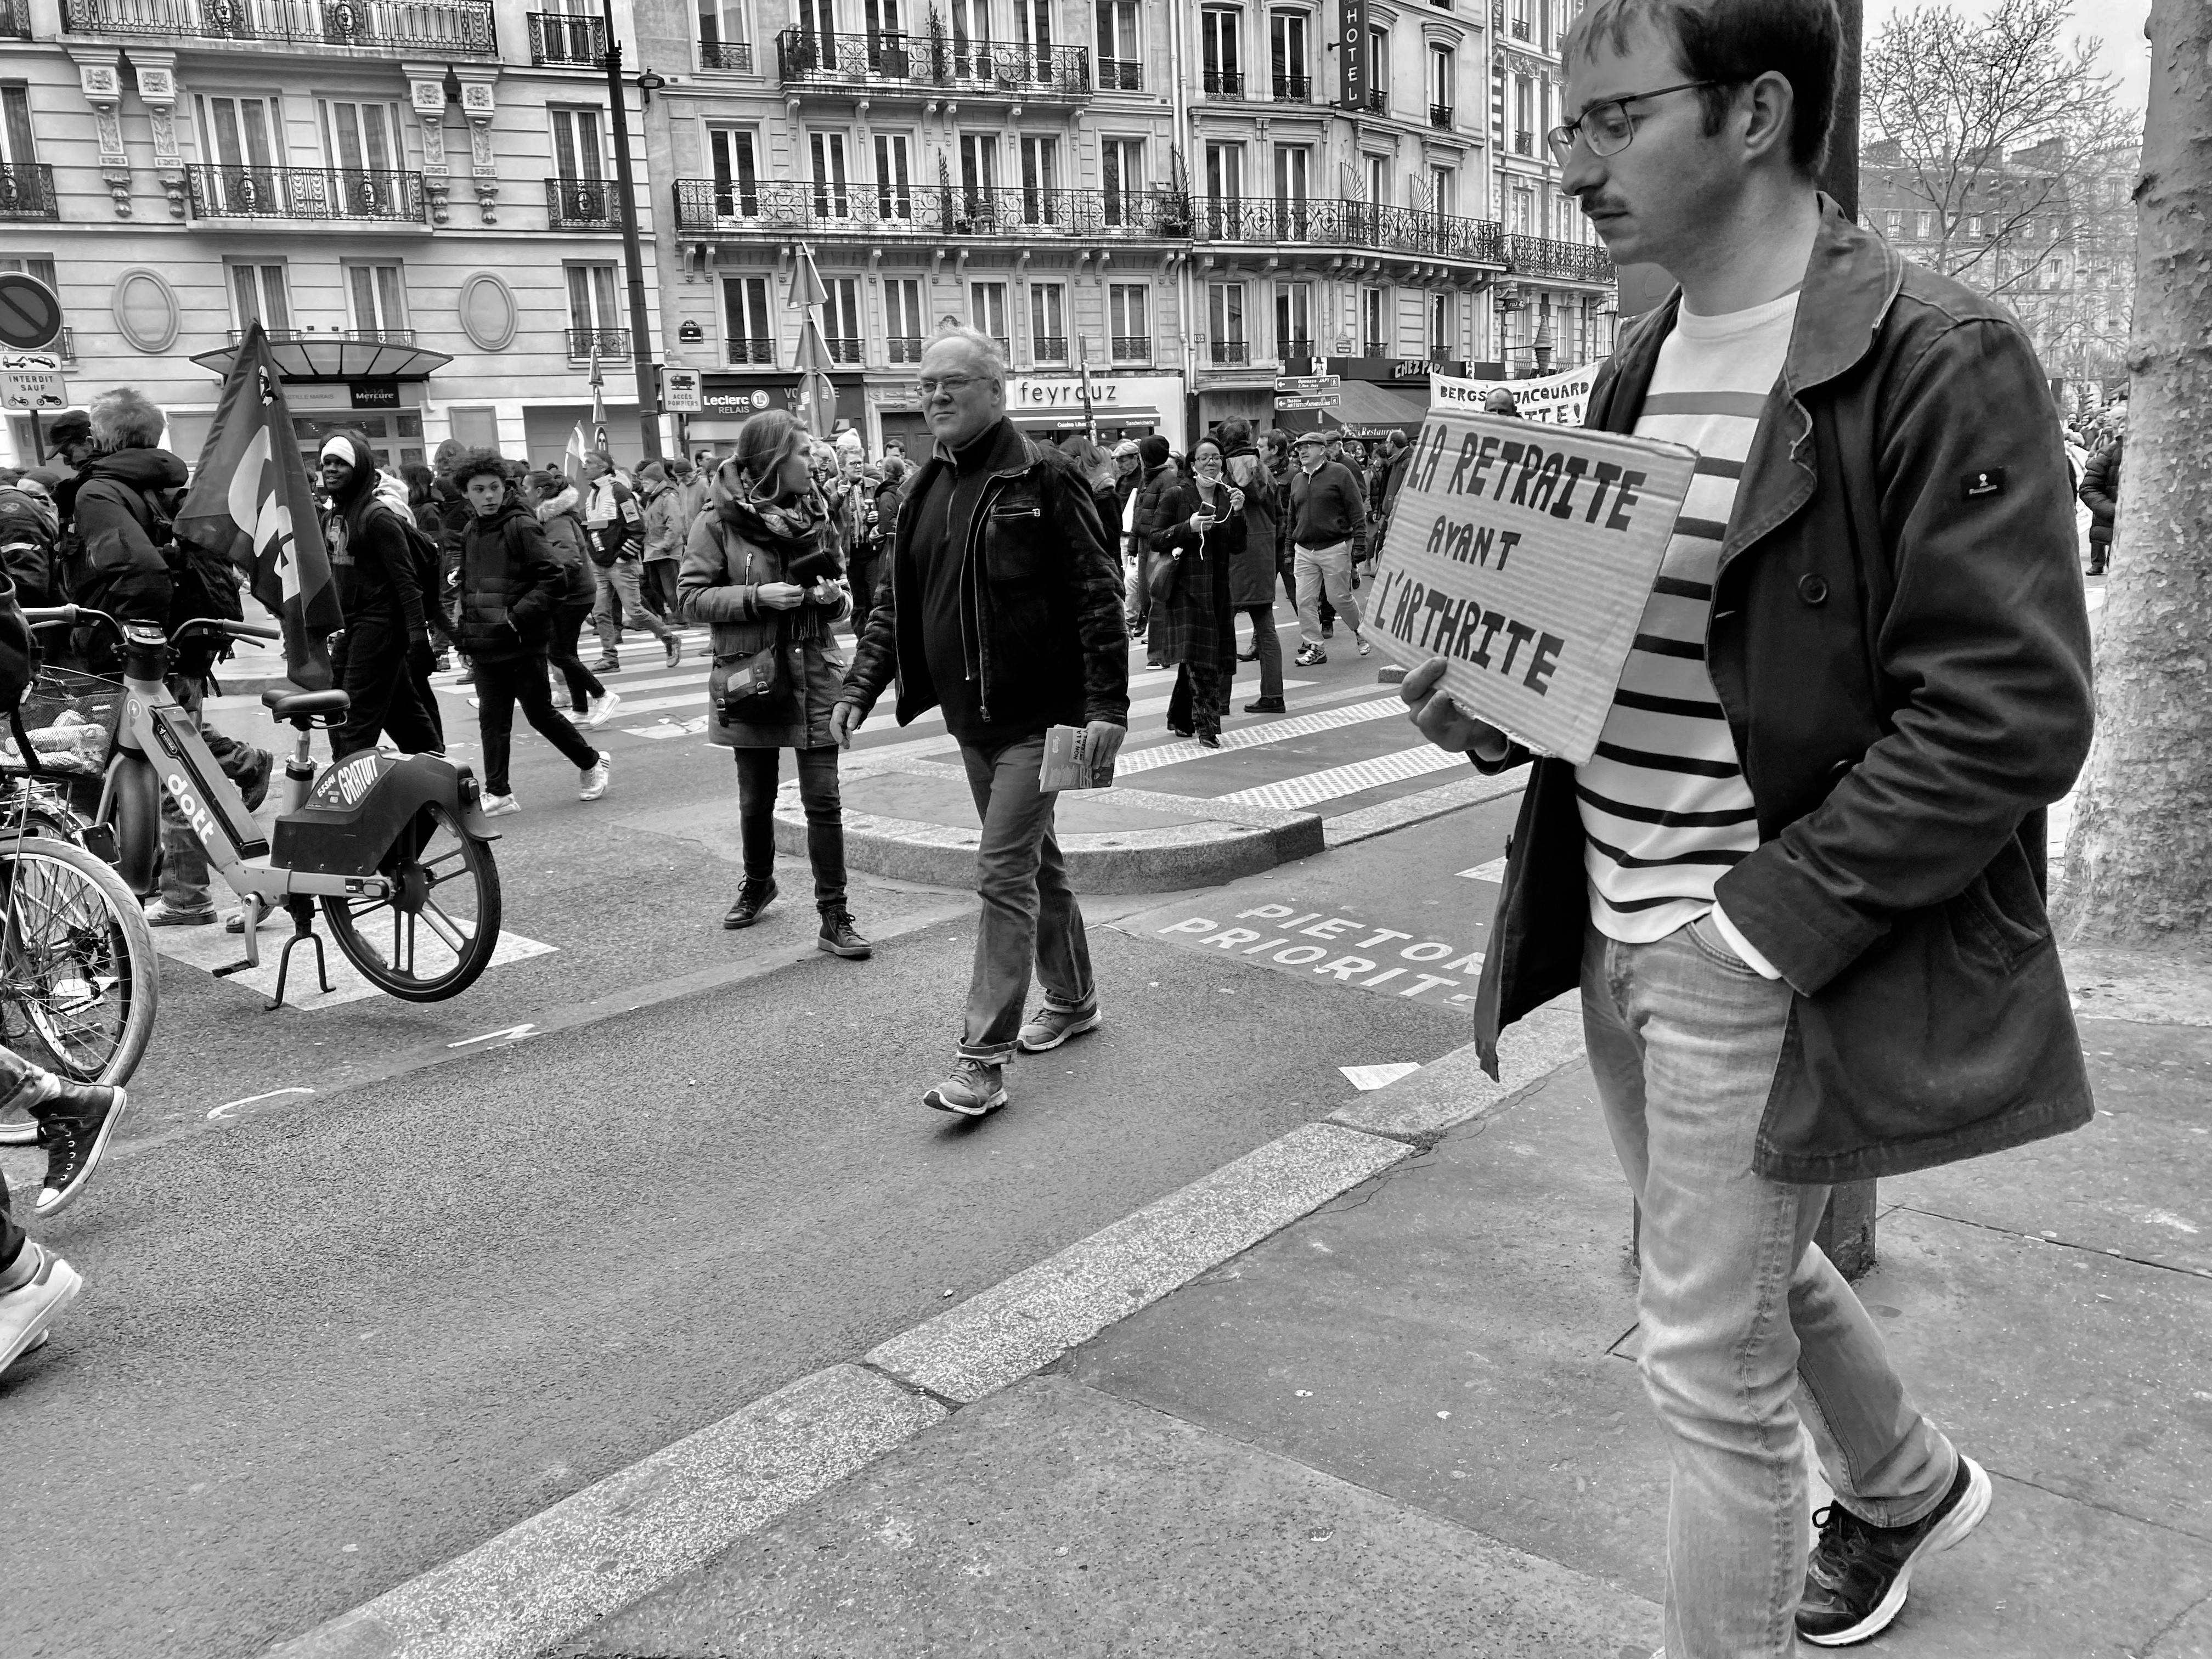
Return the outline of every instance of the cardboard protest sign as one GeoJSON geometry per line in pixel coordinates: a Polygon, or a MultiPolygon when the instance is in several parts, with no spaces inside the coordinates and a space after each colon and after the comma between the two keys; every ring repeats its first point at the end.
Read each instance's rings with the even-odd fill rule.
{"type": "Polygon", "coordinates": [[[1413,451],[1367,600],[1363,635],[1409,669],[1436,655],[1447,659],[1444,686],[1462,707],[1533,748],[1581,764],[1591,757],[1694,470],[1696,453],[1681,446],[1505,417],[1432,410],[1413,451]]]}
{"type": "Polygon", "coordinates": [[[1516,380],[1482,380],[1431,376],[1431,410],[1480,412],[1488,392],[1501,389],[1512,394],[1522,419],[1579,427],[1584,420],[1587,401],[1602,363],[1594,363],[1581,368],[1556,375],[1516,380]]]}

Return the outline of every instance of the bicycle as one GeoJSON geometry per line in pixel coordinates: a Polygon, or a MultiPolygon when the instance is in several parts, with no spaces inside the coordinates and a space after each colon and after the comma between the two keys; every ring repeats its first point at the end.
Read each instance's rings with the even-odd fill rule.
{"type": "Polygon", "coordinates": [[[282,950],[271,1010],[282,1006],[293,950],[312,940],[322,991],[331,991],[321,939],[313,927],[316,907],[346,959],[376,988],[405,1001],[444,1000],[468,988],[488,966],[500,935],[501,887],[489,843],[499,838],[481,811],[481,787],[471,769],[439,755],[362,750],[317,771],[311,751],[313,727],[336,724],[350,703],[344,690],[266,690],[260,699],[276,720],[297,731],[271,837],[264,837],[245,802],[165,682],[173,645],[199,631],[235,639],[280,640],[277,631],[222,619],[193,619],[170,635],[150,624],[122,622],[85,606],[26,609],[32,627],[105,623],[123,641],[123,710],[91,834],[111,836],[121,883],[143,898],[155,889],[161,793],[165,789],[214,867],[242,898],[245,961],[216,972],[231,974],[259,966],[258,923],[281,907],[295,927],[282,950]]]}
{"type": "MultiPolygon", "coordinates": [[[[111,867],[82,844],[90,829],[66,792],[99,787],[100,769],[84,755],[88,738],[103,751],[112,738],[125,696],[119,684],[59,670],[42,671],[9,720],[14,744],[0,754],[0,1042],[46,1070],[76,1081],[121,1084],[134,1072],[150,1039],[159,1004],[155,942],[137,901],[111,867]]],[[[0,1120],[0,1146],[35,1141],[39,1124],[26,1115],[0,1120]]]]}

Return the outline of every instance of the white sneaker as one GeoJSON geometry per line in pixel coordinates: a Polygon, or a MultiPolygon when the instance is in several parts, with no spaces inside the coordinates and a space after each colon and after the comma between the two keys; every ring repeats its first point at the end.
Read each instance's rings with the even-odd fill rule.
{"type": "Polygon", "coordinates": [[[591,699],[586,723],[589,727],[596,729],[605,726],[622,707],[622,700],[617,692],[608,691],[591,699]]]}
{"type": "Polygon", "coordinates": [[[1364,658],[1370,655],[1371,649],[1371,646],[1369,641],[1363,635],[1358,639],[1358,655],[1364,658]]]}
{"type": "MultiPolygon", "coordinates": [[[[29,1283],[0,1295],[0,1371],[28,1350],[41,1345],[51,1324],[73,1302],[82,1287],[82,1277],[63,1260],[49,1251],[41,1251],[39,1267],[29,1283]]],[[[26,1242],[24,1249],[40,1250],[40,1246],[26,1242]]]]}
{"type": "Polygon", "coordinates": [[[487,793],[481,799],[481,807],[485,817],[495,817],[520,812],[521,809],[518,799],[514,794],[498,795],[487,793]]]}
{"type": "Polygon", "coordinates": [[[593,766],[582,771],[579,798],[582,801],[596,801],[606,793],[609,785],[609,758],[605,751],[600,750],[597,763],[593,766]]]}

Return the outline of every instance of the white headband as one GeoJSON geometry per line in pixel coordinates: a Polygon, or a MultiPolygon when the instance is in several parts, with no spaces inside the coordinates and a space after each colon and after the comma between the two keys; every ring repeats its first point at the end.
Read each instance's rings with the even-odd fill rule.
{"type": "Polygon", "coordinates": [[[357,458],[352,445],[343,436],[334,435],[327,439],[319,452],[319,462],[336,457],[349,467],[357,465],[357,458]]]}

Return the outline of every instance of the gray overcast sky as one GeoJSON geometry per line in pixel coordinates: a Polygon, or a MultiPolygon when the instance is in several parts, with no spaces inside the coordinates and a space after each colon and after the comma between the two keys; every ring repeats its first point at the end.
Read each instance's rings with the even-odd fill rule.
{"type": "MultiPolygon", "coordinates": [[[[2074,0],[2075,34],[2099,38],[2103,44],[2101,67],[2118,79],[2120,100],[2140,112],[2147,103],[2148,47],[2142,33],[2151,0],[2074,0]]],[[[1925,0],[1863,0],[1865,34],[1870,40],[1889,15],[1914,9],[1925,0]]],[[[1993,0],[1946,0],[1969,16],[1986,15],[1994,9],[1993,0]]]]}

